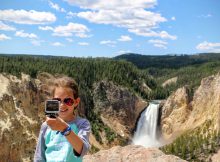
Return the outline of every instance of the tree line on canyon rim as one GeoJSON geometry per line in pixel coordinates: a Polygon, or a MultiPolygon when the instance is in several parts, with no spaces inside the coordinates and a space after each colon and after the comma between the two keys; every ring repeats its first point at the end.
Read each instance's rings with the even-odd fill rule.
{"type": "Polygon", "coordinates": [[[220,54],[216,53],[206,53],[208,54],[184,55],[178,55],[150,56],[134,54],[127,54],[118,56],[114,58],[86,58],[64,57],[42,56],[20,55],[8,55],[0,54],[0,72],[4,72],[18,76],[20,76],[22,72],[31,75],[31,77],[35,78],[39,72],[47,72],[53,74],[64,74],[75,78],[82,90],[89,89],[92,87],[93,83],[104,79],[112,81],[117,85],[121,85],[128,88],[132,91],[137,93],[145,99],[149,100],[156,99],[166,99],[174,90],[187,84],[192,91],[200,84],[201,79],[218,72],[220,68],[220,54]],[[160,85],[165,81],[174,77],[178,77],[177,82],[169,85],[164,88],[160,85]],[[153,91],[149,92],[143,91],[142,87],[140,86],[144,82],[153,91]]]}
{"type": "MultiPolygon", "coordinates": [[[[108,142],[111,143],[115,137],[121,141],[121,145],[126,144],[126,141],[104,125],[98,115],[92,111],[94,106],[91,90],[94,83],[102,80],[106,80],[114,82],[114,84],[122,86],[139,95],[146,100],[161,99],[166,99],[174,90],[187,84],[192,95],[193,93],[200,83],[201,79],[218,72],[220,68],[220,54],[210,54],[184,55],[148,56],[133,54],[122,55],[114,58],[85,58],[65,57],[43,56],[19,55],[6,55],[4,54],[0,55],[0,72],[11,74],[20,77],[21,72],[28,74],[35,79],[39,72],[47,72],[53,74],[64,74],[69,76],[75,78],[80,87],[81,97],[84,100],[86,109],[86,117],[90,120],[92,127],[92,131],[97,141],[101,142],[101,138],[98,132],[102,130],[106,132],[108,142]],[[178,76],[177,82],[164,87],[160,86],[165,80],[178,76]],[[144,91],[141,83],[145,83],[152,91],[144,91]]],[[[165,149],[166,152],[176,153],[177,148],[170,148],[165,149]]],[[[94,152],[98,150],[93,147],[94,152]]]]}

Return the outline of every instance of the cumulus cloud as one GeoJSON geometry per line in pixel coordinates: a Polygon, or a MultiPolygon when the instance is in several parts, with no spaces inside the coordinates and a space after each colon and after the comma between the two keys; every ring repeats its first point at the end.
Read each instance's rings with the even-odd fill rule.
{"type": "Polygon", "coordinates": [[[82,37],[83,33],[85,37],[87,35],[84,33],[89,32],[89,30],[85,25],[76,23],[69,23],[65,26],[61,26],[55,27],[53,30],[53,34],[51,35],[58,36],[66,37],[73,36],[73,34],[77,34],[75,35],[80,36],[80,33],[82,37]]]}
{"type": "Polygon", "coordinates": [[[50,45],[54,46],[65,46],[61,43],[59,42],[55,42],[50,45]]]}
{"type": "Polygon", "coordinates": [[[4,34],[0,34],[0,41],[7,40],[9,40],[12,39],[4,34]]]}
{"type": "Polygon", "coordinates": [[[100,42],[100,44],[105,45],[107,45],[111,47],[115,47],[116,42],[114,41],[108,40],[104,40],[100,42]]]}
{"type": "Polygon", "coordinates": [[[13,22],[19,24],[45,24],[52,23],[56,21],[56,19],[55,15],[49,12],[40,12],[33,10],[28,11],[24,10],[16,10],[11,9],[7,10],[0,10],[0,20],[13,22]]]}
{"type": "Polygon", "coordinates": [[[220,43],[213,43],[205,41],[201,43],[196,46],[196,50],[197,49],[201,51],[208,52],[220,52],[220,43]]]}
{"type": "Polygon", "coordinates": [[[147,11],[143,9],[133,9],[131,10],[124,10],[126,11],[120,10],[107,10],[91,11],[81,12],[77,14],[80,17],[86,19],[91,22],[101,24],[111,24],[120,27],[129,28],[127,29],[138,28],[153,28],[157,26],[160,22],[164,22],[167,20],[160,15],[160,14],[147,11]]]}
{"type": "Polygon", "coordinates": [[[1,21],[0,22],[0,30],[9,31],[13,31],[17,29],[13,27],[5,24],[1,21]]]}
{"type": "Polygon", "coordinates": [[[52,28],[54,27],[46,26],[39,26],[39,29],[42,30],[46,31],[49,30],[53,31],[52,35],[55,36],[66,37],[70,37],[74,35],[77,37],[84,38],[92,37],[86,33],[90,31],[86,26],[82,24],[74,23],[71,22],[69,23],[67,25],[63,26],[59,26],[52,28]]]}
{"type": "Polygon", "coordinates": [[[160,48],[167,49],[166,45],[169,44],[167,42],[162,40],[155,39],[153,40],[149,40],[148,43],[150,43],[154,45],[156,47],[160,48]]]}
{"type": "Polygon", "coordinates": [[[88,38],[92,36],[93,35],[88,35],[84,33],[76,33],[75,36],[77,37],[84,38],[88,38]]]}
{"type": "Polygon", "coordinates": [[[33,39],[34,38],[38,38],[37,35],[36,35],[32,33],[24,33],[24,31],[22,30],[18,31],[16,31],[15,36],[16,36],[24,38],[29,38],[33,39]]]}
{"type": "Polygon", "coordinates": [[[78,45],[83,46],[88,46],[90,44],[86,42],[78,42],[78,45]]]}
{"type": "Polygon", "coordinates": [[[44,26],[46,27],[39,26],[39,29],[44,31],[51,30],[53,31],[53,28],[49,26],[44,26]]]}
{"type": "Polygon", "coordinates": [[[108,24],[128,29],[128,31],[134,33],[138,35],[149,37],[160,37],[164,39],[176,39],[176,36],[171,35],[166,32],[166,37],[161,33],[166,31],[153,31],[158,28],[160,23],[168,21],[158,13],[145,10],[153,7],[158,4],[156,0],[139,0],[135,1],[131,0],[122,0],[120,1],[116,0],[112,0],[107,3],[104,1],[93,0],[95,1],[87,0],[82,1],[78,0],[66,0],[69,4],[79,6],[85,9],[89,9],[86,11],[77,13],[77,17],[83,18],[93,23],[100,24],[108,24]],[[157,33],[155,34],[148,34],[150,33],[157,33]]]}
{"type": "Polygon", "coordinates": [[[136,28],[138,29],[129,29],[129,31],[135,33],[135,34],[149,37],[161,37],[159,38],[168,39],[175,40],[178,38],[175,36],[169,35],[166,31],[156,32],[151,30],[145,29],[140,29],[136,28]]]}
{"type": "Polygon", "coordinates": [[[69,11],[67,14],[66,18],[72,18],[78,15],[76,14],[78,13],[72,13],[74,12],[69,11]]]}
{"type": "Polygon", "coordinates": [[[121,35],[121,37],[117,40],[120,41],[131,41],[132,40],[129,36],[125,35],[121,35]]]}
{"type": "Polygon", "coordinates": [[[69,38],[67,38],[65,39],[69,42],[73,42],[73,39],[69,38]]]}
{"type": "Polygon", "coordinates": [[[49,2],[49,6],[57,11],[62,12],[66,12],[66,10],[65,9],[60,7],[59,5],[54,3],[50,1],[49,2]]]}
{"type": "Polygon", "coordinates": [[[124,9],[137,8],[150,8],[154,7],[157,3],[157,1],[155,0],[135,0],[137,1],[129,0],[119,0],[121,1],[116,0],[112,0],[107,3],[104,1],[96,0],[90,1],[92,0],[64,0],[66,1],[70,4],[72,5],[76,5],[82,7],[80,8],[88,9],[92,9],[96,10],[103,9],[112,9],[119,8],[124,9]]]}

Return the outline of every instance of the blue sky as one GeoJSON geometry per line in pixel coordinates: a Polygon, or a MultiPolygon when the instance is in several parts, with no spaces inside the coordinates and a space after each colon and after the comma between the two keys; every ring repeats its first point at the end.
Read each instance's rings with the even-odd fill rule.
{"type": "Polygon", "coordinates": [[[179,54],[190,54],[208,52],[220,52],[220,0],[112,0],[108,1],[100,0],[22,0],[0,0],[0,53],[17,54],[27,54],[48,55],[65,56],[88,57],[112,57],[129,52],[150,55],[179,54]]]}

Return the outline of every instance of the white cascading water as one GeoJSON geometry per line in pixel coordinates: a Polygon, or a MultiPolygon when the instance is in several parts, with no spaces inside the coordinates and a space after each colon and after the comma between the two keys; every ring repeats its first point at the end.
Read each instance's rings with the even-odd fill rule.
{"type": "Polygon", "coordinates": [[[159,103],[157,102],[151,102],[149,105],[141,115],[140,120],[139,118],[137,129],[135,133],[132,142],[133,140],[133,144],[137,145],[141,145],[145,147],[158,147],[163,145],[157,137],[157,124],[159,109],[159,103]]]}

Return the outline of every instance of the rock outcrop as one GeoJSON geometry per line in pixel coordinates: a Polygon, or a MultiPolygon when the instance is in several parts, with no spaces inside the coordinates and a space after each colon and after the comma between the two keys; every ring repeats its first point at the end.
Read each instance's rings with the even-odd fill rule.
{"type": "Polygon", "coordinates": [[[37,80],[32,80],[29,76],[22,74],[21,79],[18,79],[17,77],[9,75],[0,74],[0,86],[1,91],[0,98],[0,157],[2,162],[9,161],[14,161],[12,162],[21,161],[32,161],[34,150],[36,144],[36,140],[39,132],[40,119],[38,114],[42,103],[41,98],[40,92],[37,90],[38,82],[37,80]]]}
{"type": "Polygon", "coordinates": [[[161,126],[163,135],[165,138],[169,138],[173,136],[178,136],[182,131],[187,130],[193,129],[203,124],[207,121],[211,121],[212,124],[209,129],[215,130],[219,130],[220,122],[220,74],[215,74],[217,75],[210,76],[206,78],[202,79],[201,84],[195,92],[191,101],[190,95],[186,87],[180,88],[169,97],[165,103],[162,109],[162,115],[161,126]]]}
{"type": "Polygon", "coordinates": [[[177,82],[178,77],[173,77],[173,78],[166,80],[162,85],[162,87],[165,87],[169,85],[174,84],[177,82]]]}
{"type": "Polygon", "coordinates": [[[188,118],[189,115],[191,111],[191,107],[189,103],[190,102],[189,97],[188,91],[187,87],[183,87],[178,89],[167,99],[162,108],[161,125],[162,133],[164,138],[167,139],[171,138],[174,132],[180,132],[184,131],[182,126],[188,118]]]}
{"type": "Polygon", "coordinates": [[[102,150],[92,155],[87,155],[83,158],[83,162],[136,162],[134,161],[139,162],[185,162],[185,160],[183,160],[173,155],[166,155],[161,151],[156,148],[145,148],[142,146],[129,145],[124,147],[117,146],[110,148],[112,149],[106,150],[102,150]]]}
{"type": "Polygon", "coordinates": [[[206,78],[202,79],[200,87],[196,90],[193,97],[192,106],[192,111],[186,124],[187,127],[191,126],[190,127],[194,128],[202,124],[207,120],[211,120],[212,122],[212,128],[216,130],[220,130],[220,73],[216,74],[218,75],[213,75],[206,78]]]}
{"type": "Polygon", "coordinates": [[[147,107],[147,102],[146,102],[142,99],[134,94],[130,93],[128,89],[118,86],[114,85],[112,82],[102,81],[101,82],[94,84],[93,98],[94,102],[94,109],[95,113],[100,114],[101,119],[103,122],[105,124],[113,130],[119,135],[124,138],[130,138],[132,134],[132,132],[135,127],[136,122],[139,115],[142,110],[147,107]]]}

